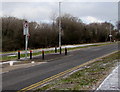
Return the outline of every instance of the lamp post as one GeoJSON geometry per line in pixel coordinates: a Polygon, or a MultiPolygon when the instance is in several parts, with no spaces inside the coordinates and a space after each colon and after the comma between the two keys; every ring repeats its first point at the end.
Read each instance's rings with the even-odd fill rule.
{"type": "Polygon", "coordinates": [[[61,53],[61,2],[59,2],[59,43],[60,55],[61,53]]]}

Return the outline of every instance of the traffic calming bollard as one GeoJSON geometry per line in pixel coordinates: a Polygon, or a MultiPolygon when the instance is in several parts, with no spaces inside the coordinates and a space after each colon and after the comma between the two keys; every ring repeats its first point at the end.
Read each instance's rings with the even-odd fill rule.
{"type": "Polygon", "coordinates": [[[61,53],[61,46],[60,48],[60,55],[61,53]]]}
{"type": "Polygon", "coordinates": [[[44,50],[42,50],[42,60],[44,60],[44,50]]]}
{"type": "Polygon", "coordinates": [[[30,50],[30,59],[32,59],[32,50],[30,50]]]}
{"type": "Polygon", "coordinates": [[[20,59],[20,51],[18,51],[18,59],[20,59]]]}
{"type": "Polygon", "coordinates": [[[55,53],[57,53],[57,47],[55,47],[55,53]]]}
{"type": "Polygon", "coordinates": [[[67,55],[67,48],[65,48],[65,55],[67,55]]]}

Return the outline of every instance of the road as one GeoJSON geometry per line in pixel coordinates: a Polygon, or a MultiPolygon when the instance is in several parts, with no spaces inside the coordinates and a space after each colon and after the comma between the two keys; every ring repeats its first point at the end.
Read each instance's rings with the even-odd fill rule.
{"type": "Polygon", "coordinates": [[[61,59],[49,61],[50,62],[34,66],[27,68],[19,69],[15,70],[5,73],[2,74],[3,91],[4,90],[19,90],[23,88],[28,86],[45,79],[49,77],[64,71],[66,70],[82,64],[98,57],[105,55],[114,51],[117,51],[118,49],[118,48],[117,44],[110,44],[112,45],[108,45],[96,47],[87,48],[71,52],[69,52],[68,56],[61,58],[61,59]]]}

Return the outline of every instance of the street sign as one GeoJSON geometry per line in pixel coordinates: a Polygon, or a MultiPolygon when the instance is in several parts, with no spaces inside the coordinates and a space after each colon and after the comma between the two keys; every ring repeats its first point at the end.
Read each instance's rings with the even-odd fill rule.
{"type": "Polygon", "coordinates": [[[109,35],[109,37],[112,37],[112,35],[109,35]]]}
{"type": "Polygon", "coordinates": [[[27,21],[26,20],[23,24],[23,35],[29,35],[29,26],[27,21]]]}

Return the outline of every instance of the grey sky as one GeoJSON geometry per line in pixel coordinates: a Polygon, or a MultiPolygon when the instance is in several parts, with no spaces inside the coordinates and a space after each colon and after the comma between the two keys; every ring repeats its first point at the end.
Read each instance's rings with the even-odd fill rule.
{"type": "MultiPolygon", "coordinates": [[[[118,3],[116,2],[62,2],[61,6],[62,14],[68,13],[76,17],[78,17],[83,20],[83,22],[87,23],[94,22],[98,22],[107,21],[111,20],[113,22],[117,21],[118,17],[118,3]]],[[[58,2],[15,2],[3,2],[2,4],[2,8],[3,16],[14,16],[20,18],[25,18],[29,20],[30,21],[44,22],[48,22],[51,21],[50,17],[54,12],[58,17],[58,2]]]]}

